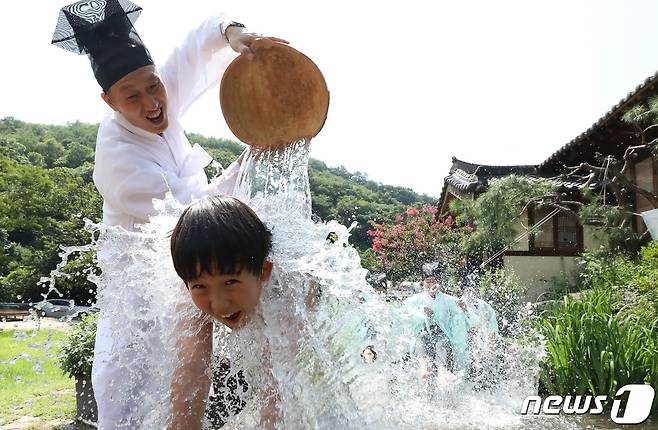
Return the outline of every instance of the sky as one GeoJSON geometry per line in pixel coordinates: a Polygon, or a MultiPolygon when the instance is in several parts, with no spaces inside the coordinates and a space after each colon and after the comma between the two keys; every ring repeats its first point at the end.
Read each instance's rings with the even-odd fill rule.
{"type": "MultiPolygon", "coordinates": [[[[503,165],[539,163],[590,126],[635,87],[658,70],[658,2],[650,0],[559,0],[361,1],[280,0],[276,1],[134,0],[144,9],[135,27],[157,61],[162,63],[188,32],[210,15],[226,11],[254,32],[285,38],[317,64],[328,83],[331,99],[326,125],[312,143],[312,156],[330,165],[367,173],[371,180],[407,187],[438,198],[453,155],[468,162],[503,165]]],[[[76,120],[98,123],[107,111],[86,58],[50,45],[59,9],[66,1],[36,0],[4,3],[0,19],[1,60],[0,71],[0,117],[11,116],[27,122],[62,124],[76,120]]],[[[183,119],[186,131],[234,139],[225,123],[219,105],[219,91],[216,87],[199,100],[183,119]]]]}

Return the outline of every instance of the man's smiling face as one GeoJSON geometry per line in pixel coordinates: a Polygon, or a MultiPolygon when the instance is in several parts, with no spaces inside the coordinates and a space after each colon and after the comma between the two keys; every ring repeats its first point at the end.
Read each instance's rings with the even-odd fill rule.
{"type": "Polygon", "coordinates": [[[167,92],[161,79],[153,65],[146,65],[126,75],[112,86],[107,93],[102,93],[102,98],[112,109],[119,112],[133,125],[146,131],[158,134],[164,132],[168,127],[167,104],[167,92]]]}

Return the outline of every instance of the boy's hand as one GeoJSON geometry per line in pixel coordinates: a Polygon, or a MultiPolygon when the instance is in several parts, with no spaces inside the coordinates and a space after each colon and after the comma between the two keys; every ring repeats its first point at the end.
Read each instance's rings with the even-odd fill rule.
{"type": "Polygon", "coordinates": [[[259,39],[269,41],[273,43],[283,43],[288,44],[288,41],[275,37],[267,37],[254,33],[244,32],[244,28],[232,26],[226,30],[226,36],[232,49],[236,52],[244,55],[249,59],[253,59],[254,53],[251,49],[251,45],[254,41],[259,39]]]}

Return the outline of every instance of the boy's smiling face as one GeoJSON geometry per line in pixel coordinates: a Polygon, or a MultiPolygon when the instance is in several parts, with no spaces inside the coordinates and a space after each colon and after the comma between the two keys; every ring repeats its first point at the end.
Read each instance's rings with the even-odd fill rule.
{"type": "Polygon", "coordinates": [[[113,85],[108,92],[102,94],[103,100],[114,110],[119,112],[133,125],[149,132],[157,134],[165,131],[168,127],[167,104],[167,93],[159,75],[153,65],[146,65],[128,74],[113,85]]]}
{"type": "Polygon", "coordinates": [[[232,329],[237,329],[243,326],[253,314],[259,302],[263,284],[268,282],[272,272],[272,263],[265,260],[260,276],[256,275],[245,270],[235,274],[226,274],[202,272],[199,277],[188,281],[187,285],[194,303],[200,310],[232,329]]]}

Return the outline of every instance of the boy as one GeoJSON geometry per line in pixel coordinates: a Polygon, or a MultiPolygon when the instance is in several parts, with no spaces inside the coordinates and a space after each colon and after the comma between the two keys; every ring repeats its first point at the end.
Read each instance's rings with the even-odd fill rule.
{"type": "Polygon", "coordinates": [[[271,233],[250,207],[233,197],[217,196],[203,199],[195,202],[185,209],[172,233],[171,240],[171,252],[176,272],[186,284],[193,302],[201,311],[234,330],[243,326],[248,319],[252,318],[260,297],[262,286],[269,281],[272,269],[272,263],[266,259],[271,249],[271,233]]]}
{"type": "MultiPolygon", "coordinates": [[[[153,199],[162,199],[168,191],[181,203],[187,203],[196,196],[231,192],[239,167],[236,162],[219,178],[209,185],[203,169],[213,160],[199,145],[192,146],[185,135],[179,120],[194,101],[219,82],[222,72],[238,52],[251,57],[250,45],[260,36],[246,32],[243,24],[217,18],[209,19],[192,32],[161,68],[156,69],[148,50],[132,26],[142,9],[128,0],[96,0],[77,2],[62,8],[52,43],[67,50],[88,55],[94,75],[102,89],[101,98],[114,111],[104,119],[98,130],[93,180],[103,199],[103,223],[135,232],[154,212],[153,199]]],[[[137,404],[140,394],[126,395],[133,391],[146,392],[152,378],[145,368],[137,382],[125,377],[125,370],[116,364],[116,353],[124,354],[139,332],[144,332],[145,328],[125,324],[121,318],[104,313],[99,320],[92,377],[98,407],[99,429],[139,428],[143,418],[137,404]]],[[[112,299],[120,285],[112,285],[99,295],[99,307],[110,308],[103,298],[112,299]]],[[[140,362],[140,351],[132,350],[135,363],[140,362]]],[[[160,327],[149,328],[156,338],[160,327]]],[[[103,270],[103,255],[99,251],[99,264],[103,270]]],[[[265,38],[275,42],[287,42],[276,38],[265,38]]],[[[136,303],[123,303],[127,310],[136,303]]]]}
{"type": "MultiPolygon", "coordinates": [[[[206,198],[195,202],[185,209],[171,235],[171,253],[175,270],[186,286],[193,302],[203,313],[234,330],[243,327],[255,314],[263,286],[269,281],[272,271],[272,264],[267,258],[271,249],[271,233],[254,212],[245,204],[233,197],[224,196],[206,198]]],[[[200,428],[210,382],[206,372],[210,362],[212,346],[212,323],[206,319],[200,318],[189,322],[190,326],[200,326],[199,336],[182,336],[180,341],[182,345],[179,367],[172,386],[172,414],[171,429],[182,428],[191,429],[200,428]]],[[[272,424],[276,419],[275,405],[271,402],[262,410],[262,422],[272,424]]]]}

